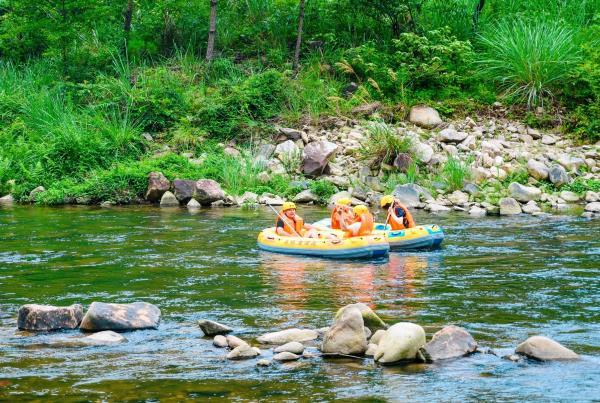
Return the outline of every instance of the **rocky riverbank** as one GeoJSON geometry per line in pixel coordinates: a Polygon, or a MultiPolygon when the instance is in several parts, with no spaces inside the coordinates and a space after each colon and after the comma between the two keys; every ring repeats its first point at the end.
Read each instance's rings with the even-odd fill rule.
{"type": "MultiPolygon", "coordinates": [[[[403,365],[416,362],[429,363],[464,357],[477,352],[497,355],[493,350],[481,347],[465,328],[449,325],[434,333],[428,342],[425,330],[420,325],[408,322],[399,322],[389,326],[368,305],[357,303],[342,307],[327,327],[316,329],[291,328],[258,335],[250,341],[242,339],[232,334],[236,331],[228,326],[205,318],[197,323],[205,337],[199,343],[211,341],[213,348],[227,350],[223,357],[229,360],[257,359],[256,366],[269,366],[274,361],[282,362],[334,357],[346,357],[360,359],[369,359],[380,365],[403,365]]],[[[49,332],[60,331],[52,344],[69,347],[118,344],[129,342],[121,333],[144,329],[157,329],[160,323],[160,309],[150,303],[142,302],[123,304],[93,302],[84,315],[82,306],[78,304],[66,307],[30,304],[22,306],[18,313],[18,329],[33,338],[37,332],[49,332]],[[85,333],[65,335],[67,331],[75,331],[79,329],[85,333]]],[[[501,357],[513,361],[522,361],[525,357],[541,361],[566,360],[576,360],[580,357],[571,350],[544,336],[532,336],[518,345],[512,354],[501,357]]]]}
{"type": "MultiPolygon", "coordinates": [[[[468,212],[471,216],[562,213],[577,213],[589,218],[600,216],[600,145],[577,145],[557,133],[540,131],[502,117],[476,117],[444,122],[436,110],[425,106],[412,108],[408,122],[385,124],[378,120],[378,104],[369,104],[360,109],[366,120],[332,118],[317,126],[306,125],[297,129],[280,127],[273,138],[256,146],[252,157],[258,180],[267,183],[274,175],[286,176],[297,192],[289,197],[298,203],[331,203],[341,197],[351,197],[354,204],[376,205],[383,194],[392,193],[410,207],[438,213],[454,210],[468,212]],[[310,180],[326,181],[336,191],[325,199],[309,187],[310,180]]],[[[190,208],[263,204],[280,205],[286,197],[267,192],[261,193],[246,192],[241,195],[228,195],[217,182],[205,178],[168,180],[161,172],[150,172],[143,202],[159,204],[163,207],[186,206],[190,208]]],[[[223,146],[223,153],[240,159],[243,151],[231,143],[223,146]]],[[[39,186],[30,193],[31,200],[46,189],[39,186]]],[[[13,202],[11,194],[0,198],[0,205],[13,202]]],[[[203,159],[190,154],[186,156],[200,165],[203,159]]],[[[496,115],[501,115],[502,105],[496,105],[496,115]]],[[[113,202],[106,200],[101,205],[110,206],[113,202]]],[[[84,199],[73,202],[87,204],[84,199]]]]}

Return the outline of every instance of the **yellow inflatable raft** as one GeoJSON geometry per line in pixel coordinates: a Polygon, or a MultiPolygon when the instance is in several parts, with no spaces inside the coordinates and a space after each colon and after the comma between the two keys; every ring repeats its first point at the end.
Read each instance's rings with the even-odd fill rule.
{"type": "Polygon", "coordinates": [[[259,248],[270,252],[321,257],[340,259],[353,258],[375,258],[388,256],[389,246],[384,234],[375,234],[361,237],[343,238],[343,231],[327,230],[319,231],[319,238],[305,238],[280,236],[276,234],[274,227],[263,230],[259,233],[257,241],[259,248]],[[335,234],[340,237],[337,239],[326,239],[327,234],[335,234]]]}

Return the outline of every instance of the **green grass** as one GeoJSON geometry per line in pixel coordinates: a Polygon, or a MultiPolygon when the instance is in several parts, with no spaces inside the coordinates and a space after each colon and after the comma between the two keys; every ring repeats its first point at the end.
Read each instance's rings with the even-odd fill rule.
{"type": "Polygon", "coordinates": [[[449,155],[448,159],[440,170],[440,176],[442,180],[447,186],[448,190],[453,191],[462,189],[466,181],[470,179],[471,174],[470,173],[469,162],[463,162],[449,155]]]}
{"type": "Polygon", "coordinates": [[[361,144],[359,151],[359,155],[363,160],[370,161],[377,166],[383,163],[390,165],[399,153],[409,153],[412,143],[410,138],[404,136],[400,136],[393,127],[382,122],[372,122],[367,127],[367,140],[361,144]]]}

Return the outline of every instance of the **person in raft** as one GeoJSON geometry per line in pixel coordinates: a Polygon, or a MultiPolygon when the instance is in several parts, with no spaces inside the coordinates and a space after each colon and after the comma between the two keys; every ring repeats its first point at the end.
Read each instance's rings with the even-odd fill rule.
{"type": "Polygon", "coordinates": [[[303,219],[296,214],[296,205],[292,202],[284,202],[281,210],[278,216],[276,224],[276,233],[281,236],[299,237],[318,238],[317,230],[310,224],[305,224],[303,219]]]}
{"type": "Polygon", "coordinates": [[[401,203],[391,195],[387,195],[381,198],[380,204],[383,209],[387,209],[388,213],[387,221],[390,225],[392,230],[400,230],[408,228],[412,228],[416,226],[415,222],[412,215],[406,206],[401,203]]]}
{"type": "Polygon", "coordinates": [[[341,222],[344,220],[348,221],[353,218],[353,213],[351,207],[350,208],[351,200],[348,198],[342,198],[337,200],[332,211],[331,216],[331,229],[335,229],[339,230],[342,229],[341,222]]]}
{"type": "Polygon", "coordinates": [[[349,237],[363,236],[371,234],[374,228],[374,220],[372,214],[369,212],[367,207],[363,205],[359,205],[354,207],[353,211],[354,215],[354,222],[348,225],[344,219],[341,222],[342,229],[347,232],[349,237]]]}

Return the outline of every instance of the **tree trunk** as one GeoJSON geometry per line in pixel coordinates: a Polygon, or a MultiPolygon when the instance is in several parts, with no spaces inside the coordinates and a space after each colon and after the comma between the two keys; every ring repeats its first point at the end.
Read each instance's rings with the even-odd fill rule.
{"type": "Polygon", "coordinates": [[[293,64],[293,70],[295,76],[298,71],[299,66],[300,48],[301,50],[303,25],[305,4],[305,0],[300,0],[299,6],[298,25],[296,43],[293,64]]]}
{"type": "Polygon", "coordinates": [[[210,0],[211,11],[210,12],[210,26],[209,30],[207,47],[206,56],[206,61],[209,62],[213,60],[214,54],[214,45],[216,33],[216,24],[217,4],[217,0],[210,0]]]}

